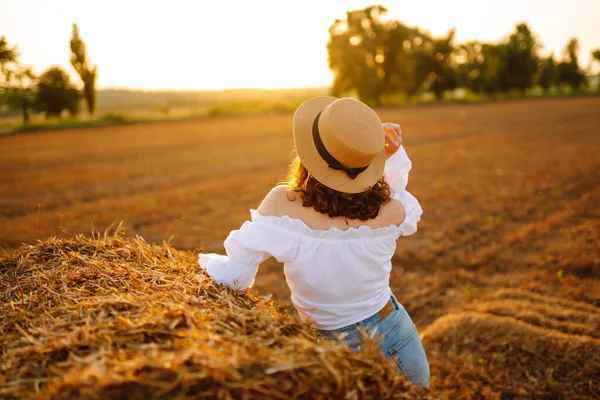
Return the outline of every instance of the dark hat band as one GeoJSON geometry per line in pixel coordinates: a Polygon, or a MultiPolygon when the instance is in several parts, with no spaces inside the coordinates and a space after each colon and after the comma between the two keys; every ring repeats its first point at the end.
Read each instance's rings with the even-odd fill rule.
{"type": "Polygon", "coordinates": [[[318,129],[318,124],[322,111],[317,114],[314,121],[312,131],[314,143],[319,154],[324,161],[327,162],[329,167],[335,170],[343,170],[347,174],[349,178],[353,180],[361,173],[366,170],[369,166],[354,168],[350,168],[343,165],[328,152],[323,143],[318,129]]]}

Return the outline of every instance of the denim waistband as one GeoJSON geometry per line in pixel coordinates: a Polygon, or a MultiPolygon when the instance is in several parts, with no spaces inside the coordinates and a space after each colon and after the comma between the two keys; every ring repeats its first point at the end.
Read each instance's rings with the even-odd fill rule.
{"type": "MultiPolygon", "coordinates": [[[[354,324],[352,325],[359,327],[363,327],[371,325],[374,323],[378,322],[381,318],[379,317],[378,312],[365,319],[354,324]]],[[[394,309],[395,310],[402,310],[403,308],[399,302],[397,300],[393,294],[392,294],[389,301],[391,302],[394,309]]]]}
{"type": "MultiPolygon", "coordinates": [[[[373,325],[379,322],[381,319],[378,314],[378,311],[376,313],[366,318],[361,321],[354,323],[344,327],[332,330],[318,330],[325,334],[337,334],[345,332],[351,331],[358,328],[365,328],[373,325]]],[[[392,303],[394,310],[404,310],[403,306],[399,303],[393,294],[392,294],[389,301],[392,303]]]]}

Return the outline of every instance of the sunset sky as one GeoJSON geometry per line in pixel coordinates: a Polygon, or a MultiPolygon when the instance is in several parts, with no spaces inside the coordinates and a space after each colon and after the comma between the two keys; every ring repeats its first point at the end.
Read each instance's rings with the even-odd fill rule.
{"type": "Polygon", "coordinates": [[[600,0],[506,0],[499,2],[475,0],[370,1],[352,0],[336,1],[310,0],[294,1],[238,0],[199,1],[75,0],[0,0],[0,36],[5,35],[9,43],[18,45],[23,63],[34,66],[37,73],[54,63],[69,69],[69,40],[73,21],[79,25],[81,36],[87,42],[89,56],[99,67],[98,87],[117,87],[159,89],[279,88],[329,85],[331,78],[327,65],[326,45],[329,27],[336,18],[344,18],[346,10],[361,8],[373,4],[382,4],[389,9],[388,17],[429,30],[432,34],[441,35],[456,26],[458,41],[472,40],[496,41],[511,32],[517,22],[526,21],[547,50],[559,55],[570,37],[579,37],[581,65],[588,67],[590,49],[600,48],[600,0]]]}

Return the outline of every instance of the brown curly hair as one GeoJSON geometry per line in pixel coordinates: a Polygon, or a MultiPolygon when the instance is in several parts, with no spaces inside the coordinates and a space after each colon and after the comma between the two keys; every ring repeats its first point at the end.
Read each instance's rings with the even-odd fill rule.
{"type": "Polygon", "coordinates": [[[349,219],[358,219],[364,221],[376,218],[382,206],[391,201],[391,189],[383,176],[373,187],[364,192],[351,194],[337,191],[326,186],[315,179],[304,166],[299,157],[296,156],[289,169],[287,183],[290,190],[300,194],[303,207],[312,207],[317,211],[327,215],[332,218],[342,216],[349,219]]]}

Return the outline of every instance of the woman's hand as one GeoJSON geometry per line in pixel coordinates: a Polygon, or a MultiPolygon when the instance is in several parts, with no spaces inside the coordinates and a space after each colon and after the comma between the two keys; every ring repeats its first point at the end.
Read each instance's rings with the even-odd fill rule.
{"type": "Polygon", "coordinates": [[[386,132],[385,140],[386,158],[390,158],[399,148],[402,144],[402,137],[401,139],[402,130],[400,129],[400,125],[392,123],[386,123],[382,124],[385,134],[386,132]]]}

